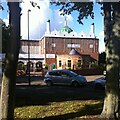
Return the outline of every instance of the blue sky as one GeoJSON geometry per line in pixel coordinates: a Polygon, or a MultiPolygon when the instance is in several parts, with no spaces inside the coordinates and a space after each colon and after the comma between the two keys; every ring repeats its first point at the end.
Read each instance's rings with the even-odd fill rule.
{"type": "MultiPolygon", "coordinates": [[[[58,30],[62,27],[64,26],[64,19],[66,19],[62,16],[60,16],[59,7],[54,6],[49,3],[49,0],[45,0],[41,2],[42,1],[37,0],[33,0],[38,2],[38,4],[41,8],[40,10],[37,8],[33,8],[29,2],[29,0],[26,1],[24,0],[25,2],[21,4],[22,11],[21,22],[21,35],[23,39],[27,39],[27,13],[28,9],[31,9],[30,16],[30,39],[39,39],[44,35],[46,28],[46,22],[49,18],[51,21],[51,31],[55,29],[58,30]]],[[[91,19],[89,16],[88,19],[84,19],[83,22],[84,25],[82,25],[77,22],[78,12],[73,12],[71,15],[67,16],[67,18],[68,26],[74,30],[75,32],[79,33],[82,31],[86,33],[89,33],[90,31],[90,27],[93,22],[94,22],[95,26],[95,34],[99,39],[99,52],[101,52],[105,50],[104,44],[103,33],[104,28],[103,25],[103,16],[99,13],[101,12],[100,7],[101,7],[99,4],[95,3],[94,8],[94,12],[95,16],[94,19],[91,19]]],[[[2,4],[5,9],[6,10],[3,10],[1,15],[0,16],[6,23],[7,25],[8,23],[8,17],[9,19],[8,13],[6,9],[7,9],[7,5],[4,1],[2,4]]]]}

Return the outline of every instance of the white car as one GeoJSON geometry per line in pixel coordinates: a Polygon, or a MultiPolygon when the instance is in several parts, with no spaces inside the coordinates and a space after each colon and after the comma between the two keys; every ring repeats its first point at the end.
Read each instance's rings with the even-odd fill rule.
{"type": "Polygon", "coordinates": [[[85,86],[87,83],[87,81],[85,77],[77,74],[72,71],[68,70],[51,70],[46,73],[44,81],[47,85],[48,86],[55,85],[56,84],[67,85],[71,85],[75,87],[81,86],[85,86]]]}
{"type": "MultiPolygon", "coordinates": [[[[93,83],[95,89],[104,89],[105,87],[106,80],[105,77],[101,77],[96,79],[95,80],[93,83]]],[[[120,78],[119,80],[119,88],[120,86],[120,78]]]]}

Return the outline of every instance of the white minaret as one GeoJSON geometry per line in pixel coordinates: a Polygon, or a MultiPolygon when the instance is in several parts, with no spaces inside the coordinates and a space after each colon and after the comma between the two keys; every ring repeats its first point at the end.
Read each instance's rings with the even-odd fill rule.
{"type": "Polygon", "coordinates": [[[95,34],[94,27],[94,23],[92,23],[91,26],[90,33],[95,34]]]}
{"type": "Polygon", "coordinates": [[[67,19],[65,15],[65,19],[64,26],[67,26],[67,19]]]}
{"type": "Polygon", "coordinates": [[[46,33],[49,34],[50,34],[50,20],[48,20],[46,26],[46,33]]]}

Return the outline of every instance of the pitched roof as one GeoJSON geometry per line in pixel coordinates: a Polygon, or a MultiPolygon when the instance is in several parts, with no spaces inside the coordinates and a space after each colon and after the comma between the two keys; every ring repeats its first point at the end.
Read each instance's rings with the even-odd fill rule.
{"type": "Polygon", "coordinates": [[[80,53],[74,49],[72,49],[69,54],[72,55],[80,55],[80,53]]]}

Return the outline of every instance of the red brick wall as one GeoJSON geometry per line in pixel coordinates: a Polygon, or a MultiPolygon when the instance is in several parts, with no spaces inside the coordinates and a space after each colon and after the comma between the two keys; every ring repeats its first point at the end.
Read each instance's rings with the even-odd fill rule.
{"type": "Polygon", "coordinates": [[[80,48],[76,48],[77,51],[82,54],[86,54],[91,56],[93,58],[97,60],[98,60],[98,45],[99,47],[98,41],[99,43],[98,39],[86,38],[87,39],[83,38],[70,38],[54,37],[46,37],[44,38],[39,42],[44,43],[46,44],[44,46],[43,43],[40,49],[44,50],[44,49],[46,50],[46,54],[69,54],[69,53],[71,49],[72,48],[68,48],[67,45],[68,44],[72,44],[70,43],[76,44],[80,44],[80,48]],[[90,48],[90,44],[93,44],[94,47],[92,48],[90,48]],[[54,47],[52,47],[52,45],[54,42],[56,46],[54,47]]]}

